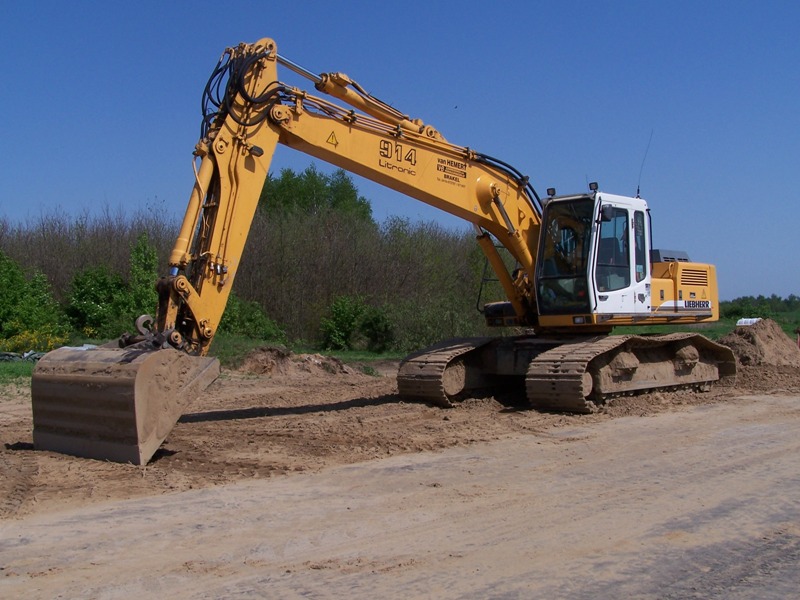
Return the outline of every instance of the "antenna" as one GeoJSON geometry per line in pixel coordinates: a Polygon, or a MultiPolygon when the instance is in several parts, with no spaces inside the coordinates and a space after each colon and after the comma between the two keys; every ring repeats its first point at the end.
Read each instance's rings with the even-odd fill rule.
{"type": "Polygon", "coordinates": [[[637,184],[636,197],[639,198],[640,196],[640,188],[642,173],[646,158],[652,141],[653,135],[654,130],[651,129],[651,131],[647,146],[644,155],[640,168],[639,176],[637,184]]]}

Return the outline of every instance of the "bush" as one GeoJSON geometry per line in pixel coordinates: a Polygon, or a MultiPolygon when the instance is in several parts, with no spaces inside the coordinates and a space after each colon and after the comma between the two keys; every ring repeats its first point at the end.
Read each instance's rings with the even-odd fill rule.
{"type": "Polygon", "coordinates": [[[24,302],[25,290],[27,283],[22,269],[2,252],[0,252],[0,334],[6,333],[6,329],[11,321],[17,318],[22,304],[24,302]]]}
{"type": "Polygon", "coordinates": [[[373,307],[367,307],[362,316],[359,325],[359,331],[366,338],[367,344],[367,349],[372,352],[385,352],[391,348],[395,340],[393,323],[384,309],[373,307]]]}
{"type": "Polygon", "coordinates": [[[394,326],[387,313],[384,309],[368,306],[362,296],[338,296],[329,307],[328,316],[322,319],[320,328],[323,348],[330,350],[353,350],[362,343],[369,350],[375,352],[382,352],[388,350],[394,342],[394,326]]]}
{"type": "MultiPolygon", "coordinates": [[[[482,335],[484,322],[475,309],[475,298],[481,279],[484,259],[471,230],[451,230],[432,223],[415,223],[407,219],[392,218],[380,225],[373,220],[367,200],[359,195],[346,173],[323,174],[312,169],[300,174],[283,173],[267,181],[236,276],[235,291],[244,304],[233,300],[220,326],[222,331],[236,330],[250,337],[283,337],[294,342],[305,339],[317,346],[370,348],[413,349],[450,337],[482,335]],[[354,322],[335,298],[359,299],[363,311],[354,322]]],[[[153,288],[158,276],[151,245],[156,247],[160,265],[166,264],[179,220],[165,219],[163,207],[126,216],[122,211],[101,210],[99,215],[56,213],[18,226],[0,219],[0,246],[28,275],[37,270],[46,275],[56,300],[67,306],[80,336],[114,337],[131,328],[137,315],[153,312],[157,302],[153,288]]],[[[484,293],[484,300],[502,299],[502,290],[484,293]]],[[[0,324],[9,323],[0,306],[0,324]]],[[[8,284],[3,291],[21,289],[8,284]]]]}
{"type": "Polygon", "coordinates": [[[255,302],[241,300],[233,291],[229,297],[219,328],[219,332],[228,334],[244,336],[248,338],[282,343],[286,343],[286,335],[273,320],[269,318],[259,304],[255,302]]]}
{"type": "Polygon", "coordinates": [[[71,285],[67,303],[66,312],[75,330],[85,337],[103,339],[116,337],[126,329],[130,329],[133,318],[130,313],[130,299],[127,288],[121,276],[112,272],[104,265],[79,272],[74,278],[71,285]]]}
{"type": "Polygon", "coordinates": [[[35,272],[29,280],[24,276],[24,270],[0,251],[0,350],[14,352],[22,352],[30,350],[47,351],[64,344],[67,339],[67,329],[64,316],[54,299],[47,279],[41,272],[35,272]]]}
{"type": "Polygon", "coordinates": [[[42,352],[46,352],[62,346],[67,343],[69,339],[62,326],[47,326],[34,330],[25,330],[6,339],[0,340],[0,351],[7,352],[23,353],[32,350],[42,352]]]}
{"type": "Polygon", "coordinates": [[[139,235],[131,250],[130,263],[130,272],[128,290],[129,313],[135,318],[143,314],[153,314],[157,307],[158,297],[155,286],[158,276],[158,256],[156,248],[150,243],[147,233],[139,235]]]}
{"type": "Polygon", "coordinates": [[[130,331],[136,318],[143,314],[153,314],[157,306],[157,294],[155,287],[158,275],[158,259],[156,250],[149,242],[147,234],[143,232],[131,247],[129,262],[129,279],[127,283],[123,280],[122,276],[103,265],[94,267],[78,272],[72,280],[67,300],[66,312],[74,327],[83,337],[104,339],[116,337],[126,331],[130,331]]]}
{"type": "Polygon", "coordinates": [[[352,341],[358,329],[359,321],[366,308],[363,298],[359,296],[338,296],[332,303],[328,312],[329,316],[325,317],[321,320],[320,326],[323,348],[330,350],[343,350],[352,349],[352,341]]]}

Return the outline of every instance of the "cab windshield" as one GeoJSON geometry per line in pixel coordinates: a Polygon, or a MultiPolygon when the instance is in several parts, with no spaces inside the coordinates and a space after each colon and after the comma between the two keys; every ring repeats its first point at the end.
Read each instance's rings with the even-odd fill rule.
{"type": "Polygon", "coordinates": [[[545,229],[542,239],[538,260],[538,278],[537,289],[539,310],[540,314],[565,314],[590,312],[587,277],[594,202],[592,198],[587,197],[573,200],[560,201],[554,200],[546,205],[543,216],[545,229]]]}

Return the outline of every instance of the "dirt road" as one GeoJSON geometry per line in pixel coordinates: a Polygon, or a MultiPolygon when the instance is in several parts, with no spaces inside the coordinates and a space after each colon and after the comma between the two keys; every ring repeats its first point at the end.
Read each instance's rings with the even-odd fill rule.
{"type": "Polygon", "coordinates": [[[251,597],[295,598],[612,598],[788,598],[800,587],[800,396],[749,396],[718,403],[690,406],[645,417],[631,416],[554,427],[439,451],[404,454],[283,477],[266,478],[183,492],[45,511],[2,522],[0,593],[3,597],[194,598],[251,597]]]}
{"type": "Polygon", "coordinates": [[[704,394],[676,393],[620,399],[599,414],[584,416],[545,414],[527,409],[513,397],[472,399],[449,411],[398,400],[392,372],[397,365],[378,366],[385,376],[366,375],[314,356],[277,366],[268,361],[222,376],[181,420],[151,464],[144,468],[82,459],[32,450],[29,389],[7,385],[0,393],[0,598],[256,597],[285,598],[688,598],[788,598],[800,587],[800,377],[796,364],[743,366],[736,387],[704,394]]]}

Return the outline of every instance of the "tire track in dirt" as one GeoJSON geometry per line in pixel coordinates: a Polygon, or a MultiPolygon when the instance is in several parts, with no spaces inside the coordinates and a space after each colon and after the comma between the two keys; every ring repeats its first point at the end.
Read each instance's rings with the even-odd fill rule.
{"type": "Polygon", "coordinates": [[[3,474],[3,493],[0,499],[0,519],[13,518],[31,495],[31,490],[38,471],[38,462],[33,450],[32,445],[23,443],[6,444],[4,452],[0,453],[0,470],[3,474]]]}

